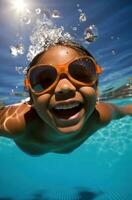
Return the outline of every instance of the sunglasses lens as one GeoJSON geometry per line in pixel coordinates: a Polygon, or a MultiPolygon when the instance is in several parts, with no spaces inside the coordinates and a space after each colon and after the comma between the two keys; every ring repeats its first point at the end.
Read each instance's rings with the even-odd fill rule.
{"type": "Polygon", "coordinates": [[[70,64],[68,69],[70,74],[72,77],[80,82],[87,83],[85,84],[91,83],[96,80],[97,77],[95,65],[93,61],[91,59],[87,58],[81,58],[79,59],[74,61],[70,64]]]}
{"type": "Polygon", "coordinates": [[[36,92],[41,92],[45,90],[53,84],[56,79],[57,75],[57,72],[55,68],[51,66],[38,66],[31,70],[29,80],[30,78],[30,82],[32,89],[36,92]]]}

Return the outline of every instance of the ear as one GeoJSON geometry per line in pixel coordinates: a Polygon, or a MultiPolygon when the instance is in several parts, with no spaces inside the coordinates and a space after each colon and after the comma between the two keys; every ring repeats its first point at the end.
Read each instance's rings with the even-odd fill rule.
{"type": "Polygon", "coordinates": [[[99,88],[100,87],[96,86],[96,92],[95,90],[96,94],[96,103],[100,102],[99,101],[99,88]]]}
{"type": "Polygon", "coordinates": [[[95,84],[95,90],[97,99],[98,101],[99,95],[99,90],[98,83],[99,81],[98,78],[95,84]]]}
{"type": "Polygon", "coordinates": [[[97,85],[96,90],[96,95],[98,99],[99,96],[99,87],[97,85]]]}

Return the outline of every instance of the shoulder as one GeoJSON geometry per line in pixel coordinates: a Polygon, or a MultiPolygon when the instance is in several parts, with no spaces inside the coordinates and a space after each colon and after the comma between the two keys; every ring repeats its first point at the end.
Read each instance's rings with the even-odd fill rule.
{"type": "Polygon", "coordinates": [[[14,104],[6,106],[0,109],[0,132],[2,133],[1,136],[14,137],[18,135],[20,135],[20,133],[23,133],[26,126],[26,122],[25,117],[26,113],[30,112],[31,108],[31,106],[27,103],[17,103],[19,104],[14,104]]]}
{"type": "Polygon", "coordinates": [[[100,123],[101,123],[105,125],[106,125],[111,122],[113,114],[113,110],[110,104],[108,104],[103,102],[99,102],[98,104],[97,102],[96,109],[97,110],[99,117],[100,123]]]}
{"type": "Polygon", "coordinates": [[[17,117],[17,118],[23,115],[31,109],[31,105],[30,105],[26,103],[16,103],[18,104],[14,104],[2,107],[0,110],[0,116],[7,119],[8,117],[8,119],[13,117],[17,117]]]}

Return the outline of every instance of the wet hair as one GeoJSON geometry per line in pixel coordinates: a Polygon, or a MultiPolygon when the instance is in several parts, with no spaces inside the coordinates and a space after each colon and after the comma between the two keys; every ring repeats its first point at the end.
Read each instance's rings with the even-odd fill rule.
{"type": "Polygon", "coordinates": [[[32,61],[30,62],[29,67],[30,69],[33,65],[37,64],[37,63],[45,51],[46,52],[50,47],[54,46],[59,45],[70,47],[83,53],[83,54],[91,57],[95,60],[94,58],[88,50],[78,43],[71,41],[72,40],[66,41],[60,41],[62,40],[58,41],[58,42],[54,44],[49,46],[49,47],[45,49],[34,57],[32,61]]]}

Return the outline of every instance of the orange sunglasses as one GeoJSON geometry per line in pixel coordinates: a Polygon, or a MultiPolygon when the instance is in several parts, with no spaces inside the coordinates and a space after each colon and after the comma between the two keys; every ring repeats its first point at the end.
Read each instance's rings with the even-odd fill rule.
{"type": "Polygon", "coordinates": [[[25,81],[25,87],[27,90],[31,90],[35,95],[40,95],[44,93],[48,92],[55,87],[55,86],[58,82],[61,74],[66,74],[69,80],[74,84],[81,86],[90,86],[94,85],[97,80],[98,76],[102,73],[102,69],[95,61],[92,57],[86,56],[81,56],[66,63],[61,65],[55,65],[55,66],[47,64],[38,64],[33,66],[28,70],[25,81]]]}

